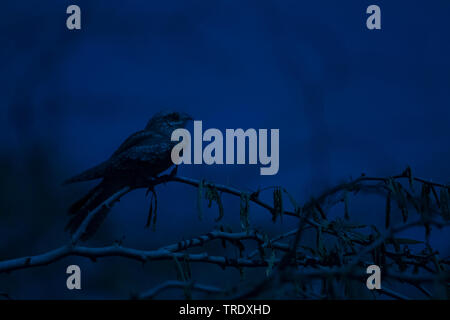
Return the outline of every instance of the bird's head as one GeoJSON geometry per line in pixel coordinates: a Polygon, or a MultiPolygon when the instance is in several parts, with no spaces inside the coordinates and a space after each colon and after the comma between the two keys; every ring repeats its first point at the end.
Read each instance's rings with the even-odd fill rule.
{"type": "Polygon", "coordinates": [[[148,122],[144,130],[148,130],[163,131],[169,133],[176,129],[185,127],[188,121],[193,120],[191,116],[186,113],[182,112],[167,111],[163,111],[154,115],[148,122]]]}

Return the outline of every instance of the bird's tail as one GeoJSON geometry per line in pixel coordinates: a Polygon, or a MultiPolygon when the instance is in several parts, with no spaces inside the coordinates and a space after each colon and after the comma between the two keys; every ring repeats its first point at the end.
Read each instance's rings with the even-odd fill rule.
{"type": "MultiPolygon", "coordinates": [[[[74,203],[69,207],[68,214],[72,216],[65,228],[65,230],[73,234],[76,232],[88,214],[90,212],[100,206],[105,201],[115,193],[120,190],[122,186],[116,183],[113,183],[103,180],[100,184],[92,189],[82,198],[74,203]]],[[[90,238],[97,230],[106,217],[106,216],[110,209],[110,208],[104,205],[90,222],[81,236],[80,239],[84,241],[90,238]]]]}
{"type": "Polygon", "coordinates": [[[64,185],[72,183],[77,182],[92,180],[99,179],[105,176],[105,174],[109,167],[109,162],[105,161],[83,172],[64,181],[63,184],[64,185]]]}

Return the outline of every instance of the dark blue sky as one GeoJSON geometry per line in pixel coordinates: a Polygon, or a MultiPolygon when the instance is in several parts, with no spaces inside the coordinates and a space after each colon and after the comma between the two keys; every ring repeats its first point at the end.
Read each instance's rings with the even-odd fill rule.
{"type": "MultiPolygon", "coordinates": [[[[180,168],[179,175],[211,180],[250,190],[272,185],[284,185],[301,203],[327,187],[363,173],[385,176],[398,174],[409,164],[416,175],[445,183],[450,181],[449,119],[450,51],[448,19],[450,8],[448,1],[328,1],[28,1],[20,4],[10,0],[2,4],[0,28],[0,95],[1,157],[4,170],[10,172],[5,208],[10,213],[5,231],[6,243],[19,242],[17,252],[42,251],[68,238],[62,231],[66,219],[64,209],[93,184],[60,187],[64,179],[106,159],[129,134],[143,128],[150,117],[159,110],[168,108],[187,112],[203,122],[204,128],[280,128],[280,170],[276,176],[259,176],[259,166],[185,166],[180,168]],[[70,4],[78,4],[82,11],[82,31],[68,31],[65,27],[65,9],[70,4]],[[382,30],[368,31],[365,26],[367,5],[377,3],[382,9],[382,30]],[[52,222],[44,232],[31,232],[39,225],[37,216],[47,216],[52,222]],[[26,222],[20,214],[30,210],[34,212],[26,222]],[[43,204],[37,206],[22,199],[39,199],[43,204]]],[[[143,247],[156,246],[208,231],[214,226],[215,210],[200,224],[196,217],[196,190],[181,184],[158,187],[160,212],[156,233],[143,229],[149,202],[139,190],[127,196],[113,210],[96,242],[104,244],[125,234],[129,245],[143,247]]],[[[354,211],[361,221],[384,221],[383,213],[375,206],[363,206],[354,211]]],[[[278,231],[291,228],[288,219],[282,226],[270,224],[270,215],[255,208],[252,222],[278,231]]],[[[226,197],[227,223],[238,225],[238,200],[226,197]]],[[[28,297],[26,286],[16,279],[9,286],[20,296],[28,297]]],[[[448,235],[441,235],[437,246],[448,250],[448,235]]],[[[49,289],[41,295],[69,295],[61,289],[49,289]]],[[[99,285],[93,296],[109,295],[107,287],[99,285]]],[[[4,245],[1,252],[14,256],[4,245]]]]}

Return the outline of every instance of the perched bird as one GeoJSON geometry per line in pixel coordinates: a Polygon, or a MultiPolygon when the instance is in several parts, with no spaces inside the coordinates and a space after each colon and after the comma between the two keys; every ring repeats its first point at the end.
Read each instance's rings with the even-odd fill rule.
{"type": "MultiPolygon", "coordinates": [[[[70,220],[65,229],[72,234],[77,230],[89,212],[96,208],[114,194],[126,186],[132,187],[140,179],[147,177],[155,177],[172,166],[171,151],[176,142],[170,141],[173,130],[185,127],[188,121],[193,119],[187,114],[180,112],[166,112],[156,113],[148,122],[144,129],[129,136],[107,160],[65,181],[64,184],[99,179],[103,180],[79,200],[72,204],[69,209],[70,220]]],[[[109,210],[108,208],[102,208],[100,212],[91,220],[80,240],[86,240],[94,234],[105,218],[109,210]]]]}

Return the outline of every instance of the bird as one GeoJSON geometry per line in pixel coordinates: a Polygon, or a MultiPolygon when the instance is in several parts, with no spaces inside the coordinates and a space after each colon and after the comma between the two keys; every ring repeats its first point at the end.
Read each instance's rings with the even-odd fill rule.
{"type": "MultiPolygon", "coordinates": [[[[95,209],[110,197],[126,186],[132,187],[142,178],[156,177],[161,173],[170,168],[173,164],[171,160],[171,151],[176,142],[171,142],[171,134],[176,129],[185,128],[189,121],[194,119],[185,112],[162,111],[155,114],[147,123],[144,129],[131,134],[108,159],[93,167],[64,181],[63,185],[91,180],[102,179],[100,183],[92,189],[83,197],[69,206],[68,213],[71,217],[65,228],[71,235],[76,232],[90,211],[95,209]]],[[[109,211],[108,207],[102,207],[89,223],[79,240],[85,241],[92,237],[106,217],[109,211]]]]}

